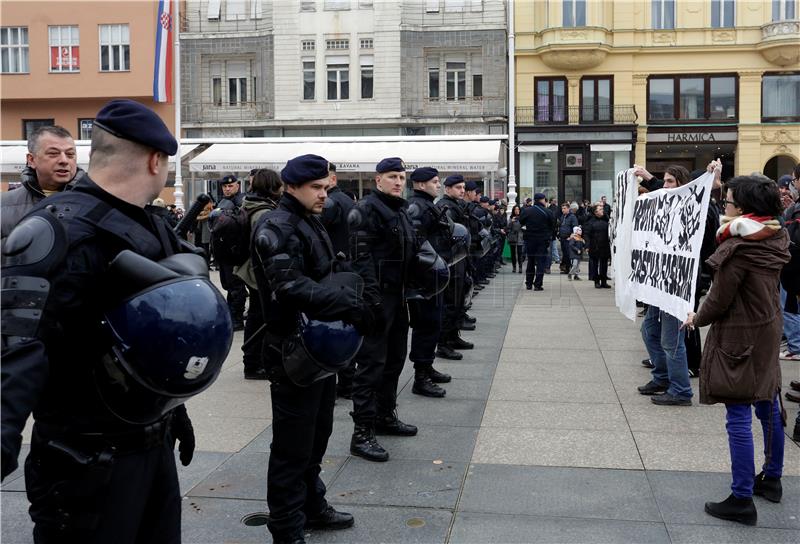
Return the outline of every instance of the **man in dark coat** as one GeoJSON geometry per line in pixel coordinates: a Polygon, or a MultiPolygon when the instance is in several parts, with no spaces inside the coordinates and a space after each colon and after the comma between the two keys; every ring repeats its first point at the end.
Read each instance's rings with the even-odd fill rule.
{"type": "Polygon", "coordinates": [[[546,206],[546,196],[542,193],[536,193],[533,198],[535,203],[531,206],[523,209],[520,217],[528,262],[527,266],[525,283],[528,290],[533,288],[537,291],[543,291],[543,278],[547,255],[552,240],[555,227],[555,218],[546,206]]]}

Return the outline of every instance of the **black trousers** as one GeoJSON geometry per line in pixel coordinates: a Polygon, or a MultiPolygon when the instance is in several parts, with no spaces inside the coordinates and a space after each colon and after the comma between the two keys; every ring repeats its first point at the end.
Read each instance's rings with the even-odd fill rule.
{"type": "Polygon", "coordinates": [[[526,286],[542,287],[545,267],[550,244],[548,240],[525,240],[525,247],[528,261],[526,269],[526,278],[525,280],[526,286]]]}
{"type": "Polygon", "coordinates": [[[398,381],[406,359],[408,334],[408,309],[401,294],[383,294],[384,329],[373,335],[365,337],[361,348],[356,357],[356,370],[353,382],[353,418],[356,425],[373,427],[377,417],[390,414],[395,410],[398,381]]]}
{"type": "Polygon", "coordinates": [[[275,540],[289,540],[301,538],[306,519],[315,517],[328,507],[325,498],[326,487],[320,478],[321,464],[333,426],[333,413],[335,397],[335,378],[331,376],[306,387],[296,386],[285,378],[272,383],[270,387],[273,418],[272,428],[273,434],[267,477],[267,501],[269,512],[268,528],[275,540]]]}
{"type": "Polygon", "coordinates": [[[608,270],[608,257],[594,257],[590,255],[589,262],[589,277],[595,281],[608,280],[607,272],[608,270]]]}
{"type": "Polygon", "coordinates": [[[515,243],[509,243],[511,261],[512,267],[517,268],[517,267],[522,268],[523,260],[524,250],[523,246],[520,246],[515,243]]]}
{"type": "Polygon", "coordinates": [[[562,255],[560,266],[561,270],[569,271],[571,267],[571,261],[569,257],[569,237],[565,238],[560,238],[561,255],[562,255]]]}
{"type": "Polygon", "coordinates": [[[219,263],[220,279],[223,288],[227,293],[226,299],[234,322],[242,322],[247,296],[246,285],[243,280],[234,274],[232,265],[219,263]]]}
{"type": "MultiPolygon", "coordinates": [[[[244,336],[245,342],[252,338],[264,323],[264,317],[260,297],[257,290],[247,286],[249,294],[249,306],[246,321],[245,319],[244,336]]],[[[264,366],[262,358],[263,342],[263,329],[261,332],[261,339],[252,342],[246,347],[242,345],[243,357],[244,371],[254,371],[264,366]]]]}
{"type": "Polygon", "coordinates": [[[413,300],[408,303],[410,317],[411,337],[411,346],[409,358],[414,364],[414,370],[423,370],[431,367],[435,357],[435,352],[441,330],[443,307],[443,294],[441,293],[427,300],[413,300]]]}
{"type": "Polygon", "coordinates": [[[34,426],[30,453],[25,464],[25,479],[28,499],[31,503],[29,511],[34,525],[33,535],[35,544],[63,543],[114,544],[179,544],[181,540],[181,498],[172,446],[165,442],[151,448],[129,453],[115,453],[107,458],[96,459],[97,454],[110,450],[98,440],[66,439],[51,436],[34,426]],[[67,445],[78,457],[65,453],[48,445],[51,440],[67,445]]]}
{"type": "Polygon", "coordinates": [[[461,322],[465,312],[464,307],[467,270],[467,258],[450,267],[451,277],[443,295],[442,301],[443,303],[440,330],[440,337],[442,341],[446,341],[453,335],[458,332],[461,322]]]}

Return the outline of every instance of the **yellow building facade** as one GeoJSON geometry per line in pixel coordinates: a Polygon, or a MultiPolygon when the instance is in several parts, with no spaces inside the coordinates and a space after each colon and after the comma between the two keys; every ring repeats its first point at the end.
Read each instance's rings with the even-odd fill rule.
{"type": "Polygon", "coordinates": [[[539,190],[562,201],[584,198],[594,200],[610,192],[614,173],[635,163],[642,164],[658,176],[668,164],[680,164],[691,170],[703,168],[713,158],[723,159],[725,177],[758,171],[776,179],[800,160],[800,1],[791,0],[519,0],[515,2],[515,55],[518,193],[522,199],[539,190]]]}

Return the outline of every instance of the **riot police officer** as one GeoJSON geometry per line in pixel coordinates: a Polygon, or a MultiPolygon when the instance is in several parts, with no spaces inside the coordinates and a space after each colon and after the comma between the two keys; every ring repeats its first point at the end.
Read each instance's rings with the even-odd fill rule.
{"type": "Polygon", "coordinates": [[[74,189],[45,199],[11,232],[3,251],[2,357],[2,476],[14,469],[20,445],[20,433],[31,410],[34,418],[30,453],[25,464],[25,478],[35,542],[130,543],[179,543],[181,501],[173,451],[175,438],[180,440],[181,461],[186,466],[193,456],[194,433],[182,402],[210,385],[218,375],[232,342],[232,325],[224,300],[208,279],[208,270],[203,257],[182,252],[187,249],[163,220],[145,208],[166,185],[169,155],[174,155],[178,144],[156,113],[132,100],[113,100],[95,115],[88,175],[75,184],[74,189]]]}
{"type": "MultiPolygon", "coordinates": [[[[412,331],[409,359],[414,363],[415,375],[412,393],[429,397],[444,397],[447,391],[435,384],[451,382],[451,376],[439,372],[432,367],[440,334],[443,308],[443,292],[428,299],[409,300],[410,323],[412,331]]],[[[409,198],[409,214],[413,222],[418,238],[421,242],[429,241],[439,255],[446,257],[451,249],[451,226],[446,215],[434,203],[434,198],[439,195],[440,181],[436,168],[422,167],[416,169],[410,176],[415,191],[409,198]]]]}
{"type": "Polygon", "coordinates": [[[351,252],[354,268],[368,283],[365,293],[376,307],[376,333],[368,336],[356,358],[356,371],[353,383],[353,411],[354,429],[350,449],[351,453],[372,461],[387,461],[390,454],[377,442],[376,433],[400,436],[415,436],[418,428],[403,422],[397,417],[396,406],[397,385],[407,354],[408,314],[405,293],[416,248],[416,235],[407,211],[407,202],[402,196],[406,181],[405,165],[399,157],[382,159],[376,166],[376,189],[360,201],[350,214],[351,236],[351,252]]]}
{"type": "MultiPolygon", "coordinates": [[[[451,278],[444,295],[444,306],[441,330],[436,356],[444,359],[459,360],[464,357],[454,349],[464,349],[469,343],[460,338],[460,327],[465,317],[465,294],[472,289],[468,266],[470,262],[466,259],[451,267],[451,278]]],[[[464,207],[465,182],[462,175],[450,175],[444,181],[445,194],[435,205],[454,223],[460,224],[468,228],[469,224],[464,207]]]]}
{"type": "MultiPolygon", "coordinates": [[[[320,218],[330,238],[335,252],[345,256],[349,256],[349,243],[350,231],[348,221],[349,212],[355,207],[355,202],[338,187],[337,182],[336,166],[330,162],[330,186],[323,210],[320,218]]],[[[352,392],[352,381],[356,365],[352,363],[337,374],[337,395],[346,398],[351,398],[352,392]]]]}
{"type": "Polygon", "coordinates": [[[253,245],[257,255],[256,278],[264,309],[266,326],[264,355],[270,386],[273,417],[273,438],[269,461],[267,499],[270,514],[268,526],[275,542],[302,543],[304,528],[341,529],[353,526],[353,515],[336,511],[325,499],[326,488],[319,477],[322,459],[332,430],[335,395],[335,371],[354,356],[360,344],[360,336],[355,343],[346,322],[366,331],[372,322],[371,311],[358,293],[362,280],[355,274],[345,272],[346,263],[337,258],[330,240],[317,215],[323,210],[329,181],[329,164],[318,155],[303,155],[290,160],[280,174],[286,188],[276,209],[264,213],[253,232],[253,245]],[[320,346],[337,331],[346,335],[320,346]],[[325,323],[339,321],[334,328],[326,328],[325,323]]]}

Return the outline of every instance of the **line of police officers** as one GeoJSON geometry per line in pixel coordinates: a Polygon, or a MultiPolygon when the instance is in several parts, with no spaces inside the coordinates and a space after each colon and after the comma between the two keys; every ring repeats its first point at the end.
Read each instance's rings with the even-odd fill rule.
{"type": "MultiPolygon", "coordinates": [[[[179,239],[147,206],[166,184],[167,156],[175,153],[178,144],[158,116],[137,102],[116,99],[96,114],[89,172],[73,189],[40,202],[14,229],[3,248],[2,371],[2,477],[16,469],[23,427],[32,411],[35,422],[25,476],[36,542],[180,542],[180,494],[173,452],[177,441],[184,466],[191,462],[195,437],[183,402],[213,384],[230,349],[233,324],[225,301],[209,280],[206,262],[195,248],[179,239]]],[[[410,315],[415,394],[442,398],[448,377],[432,368],[435,356],[454,358],[473,346],[459,337],[459,330],[475,326],[466,311],[472,296],[499,268],[503,221],[482,205],[475,186],[454,175],[445,179],[445,196],[435,203],[440,183],[436,169],[419,168],[411,175],[415,194],[405,201],[406,170],[401,158],[385,158],[376,167],[376,189],[356,204],[331,185],[331,164],[320,156],[306,155],[290,160],[280,174],[286,188],[275,209],[263,213],[252,230],[251,254],[266,326],[262,354],[272,388],[273,438],[268,470],[269,529],[275,542],[304,542],[304,529],[339,529],[353,526],[353,517],[328,505],[319,469],[332,428],[337,374],[354,364],[351,387],[354,427],[350,452],[373,462],[390,458],[375,435],[414,436],[418,428],[397,418],[397,385],[406,357],[410,315]]]]}

